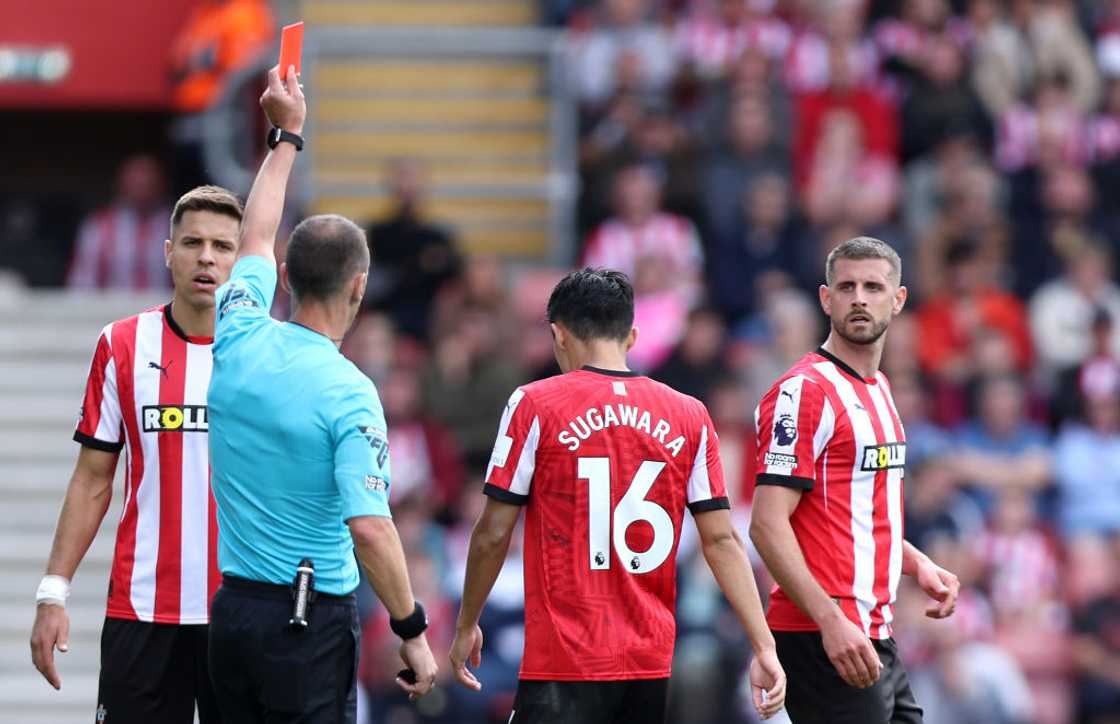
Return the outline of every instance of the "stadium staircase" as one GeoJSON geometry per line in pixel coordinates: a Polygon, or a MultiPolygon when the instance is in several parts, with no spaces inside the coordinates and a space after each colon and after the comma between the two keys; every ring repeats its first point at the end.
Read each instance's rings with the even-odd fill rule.
{"type": "Polygon", "coordinates": [[[536,28],[535,0],[304,0],[301,13],[308,26],[306,71],[314,88],[308,127],[316,140],[311,152],[311,211],[341,213],[360,220],[385,215],[392,203],[383,184],[386,162],[405,155],[423,158],[432,172],[433,196],[427,210],[433,218],[456,228],[465,251],[534,259],[562,259],[570,243],[568,224],[574,164],[574,128],[571,108],[548,92],[558,82],[559,46],[554,33],[536,28]]]}
{"type": "Polygon", "coordinates": [[[162,297],[35,292],[3,287],[0,291],[0,506],[4,519],[0,534],[0,690],[0,722],[19,724],[87,724],[93,720],[96,697],[100,631],[115,532],[122,499],[119,469],[110,511],[99,534],[75,578],[69,608],[71,618],[70,653],[57,656],[64,685],[56,693],[31,665],[28,642],[34,614],[34,593],[45,566],[59,509],[79,448],[71,439],[94,345],[104,324],[163,301],[162,297]]]}

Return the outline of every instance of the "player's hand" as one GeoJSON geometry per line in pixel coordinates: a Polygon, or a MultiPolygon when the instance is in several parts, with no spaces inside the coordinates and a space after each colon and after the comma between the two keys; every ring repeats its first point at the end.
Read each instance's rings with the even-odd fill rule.
{"type": "Polygon", "coordinates": [[[926,608],[926,616],[936,619],[946,618],[954,612],[960,589],[960,582],[956,575],[936,565],[926,557],[918,565],[915,578],[922,590],[936,602],[926,608]]]}
{"type": "Polygon", "coordinates": [[[458,630],[449,652],[449,656],[453,671],[458,681],[464,686],[476,691],[481,690],[482,684],[467,667],[468,659],[471,666],[478,668],[481,663],[481,651],[483,643],[483,634],[479,625],[475,625],[467,630],[458,630]]]}
{"type": "Polygon", "coordinates": [[[282,81],[279,68],[274,67],[268,71],[268,86],[261,97],[260,104],[270,122],[276,127],[297,134],[301,133],[306,115],[306,102],[294,68],[289,66],[282,81]]]}
{"type": "Polygon", "coordinates": [[[821,627],[823,645],[830,661],[845,682],[856,688],[866,688],[872,686],[880,676],[882,664],[870,640],[859,627],[840,614],[829,623],[821,627]]]}
{"type": "Polygon", "coordinates": [[[780,710],[784,704],[786,685],[786,676],[774,649],[767,649],[756,654],[750,666],[749,676],[755,707],[762,719],[768,719],[780,710]]]}
{"type": "Polygon", "coordinates": [[[54,648],[64,653],[68,651],[69,619],[65,607],[55,604],[42,603],[38,604],[30,641],[32,660],[36,668],[57,691],[61,688],[61,679],[57,672],[54,661],[54,648]]]}
{"type": "Polygon", "coordinates": [[[425,635],[421,634],[403,642],[400,649],[400,655],[406,666],[415,673],[416,681],[412,685],[400,678],[395,679],[397,683],[409,696],[409,701],[415,701],[433,689],[435,679],[438,669],[433,655],[430,649],[425,635]]]}

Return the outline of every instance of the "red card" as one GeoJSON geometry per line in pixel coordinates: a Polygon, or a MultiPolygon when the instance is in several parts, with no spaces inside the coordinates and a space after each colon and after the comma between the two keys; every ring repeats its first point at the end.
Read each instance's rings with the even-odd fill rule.
{"type": "Polygon", "coordinates": [[[294,66],[297,76],[301,71],[301,58],[304,23],[300,21],[283,27],[281,34],[279,64],[279,70],[281,81],[286,78],[288,66],[294,66]]]}

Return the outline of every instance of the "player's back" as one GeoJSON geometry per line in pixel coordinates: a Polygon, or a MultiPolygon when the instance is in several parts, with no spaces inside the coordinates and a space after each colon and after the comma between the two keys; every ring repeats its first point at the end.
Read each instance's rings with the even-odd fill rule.
{"type": "Polygon", "coordinates": [[[526,643],[521,673],[522,679],[593,680],[664,678],[669,676],[675,633],[676,554],[686,506],[695,512],[728,507],[718,460],[718,441],[704,405],[653,380],[633,374],[587,368],[518,388],[508,403],[487,477],[487,494],[507,502],[526,504],[525,545],[526,643]]]}

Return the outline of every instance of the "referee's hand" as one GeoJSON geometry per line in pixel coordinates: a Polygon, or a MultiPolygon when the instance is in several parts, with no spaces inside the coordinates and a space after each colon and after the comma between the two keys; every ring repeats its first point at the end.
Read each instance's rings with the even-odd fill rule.
{"type": "Polygon", "coordinates": [[[438,669],[424,633],[403,642],[400,649],[400,655],[407,668],[415,672],[416,680],[413,685],[400,678],[396,679],[397,684],[408,694],[410,701],[414,701],[426,694],[433,688],[438,669]]]}
{"type": "Polygon", "coordinates": [[[32,631],[30,642],[32,658],[35,667],[56,690],[61,689],[61,679],[57,672],[54,661],[54,648],[64,653],[68,651],[69,618],[65,608],[59,605],[41,602],[37,607],[36,616],[32,631]]]}

